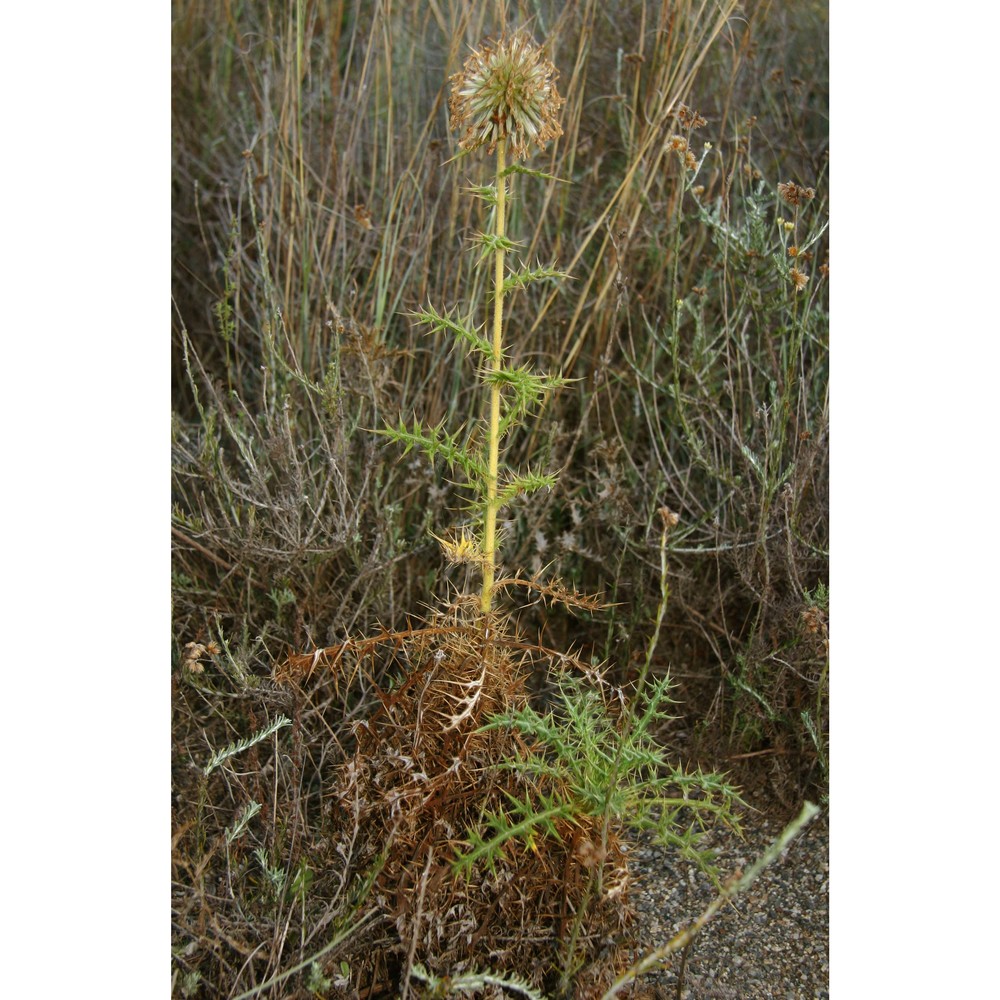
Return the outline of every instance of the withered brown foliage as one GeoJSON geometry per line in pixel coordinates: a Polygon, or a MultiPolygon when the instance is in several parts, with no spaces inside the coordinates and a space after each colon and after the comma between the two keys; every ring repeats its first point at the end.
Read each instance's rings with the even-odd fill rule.
{"type": "Polygon", "coordinates": [[[427,627],[377,634],[288,659],[278,674],[284,684],[308,684],[320,671],[351,678],[359,673],[396,679],[390,688],[375,687],[379,705],[368,718],[354,723],[355,751],[336,771],[331,863],[377,873],[371,898],[381,917],[347,955],[360,997],[394,997],[407,994],[410,970],[416,962],[439,976],[489,969],[515,970],[541,989],[554,990],[563,964],[575,968],[573,997],[599,996],[630,961],[625,933],[632,918],[627,899],[628,865],[614,828],[602,847],[601,817],[581,815],[557,821],[555,836],[510,840],[496,855],[475,863],[470,872],[459,875],[454,865],[470,830],[481,826],[486,815],[509,812],[512,800],[552,793],[517,772],[496,767],[531,750],[513,728],[481,730],[490,716],[527,703],[525,681],[540,658],[553,670],[590,669],[571,656],[523,641],[501,616],[481,617],[472,598],[456,601],[433,618],[427,627]],[[581,909],[587,914],[575,936],[571,925],[581,909]]]}

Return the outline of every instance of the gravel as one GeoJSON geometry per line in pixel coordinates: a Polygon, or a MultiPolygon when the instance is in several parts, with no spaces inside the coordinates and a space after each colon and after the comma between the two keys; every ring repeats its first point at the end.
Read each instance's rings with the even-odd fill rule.
{"type": "MultiPolygon", "coordinates": [[[[693,942],[684,964],[681,1000],[829,1000],[829,833],[826,812],[816,818],[778,860],[766,869],[747,891],[718,912],[693,942]]],[[[639,914],[640,940],[647,941],[650,949],[663,944],[700,914],[716,894],[711,882],[692,864],[649,842],[636,845],[630,896],[639,914]]],[[[745,842],[730,834],[717,834],[709,842],[716,851],[716,861],[723,875],[749,867],[782,831],[785,824],[763,818],[745,822],[745,842]]],[[[644,976],[635,997],[676,999],[681,962],[677,954],[670,970],[644,976]]]]}

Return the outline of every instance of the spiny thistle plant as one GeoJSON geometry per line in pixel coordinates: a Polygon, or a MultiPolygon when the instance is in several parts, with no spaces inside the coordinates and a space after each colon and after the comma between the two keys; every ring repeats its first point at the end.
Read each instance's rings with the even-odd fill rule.
{"type": "Polygon", "coordinates": [[[484,44],[467,58],[462,71],[451,77],[450,126],[461,133],[459,143],[465,154],[486,147],[487,154],[496,157],[495,182],[471,190],[492,208],[490,232],[478,234],[475,241],[482,250],[481,263],[493,256],[494,271],[492,337],[450,315],[442,315],[431,307],[417,314],[418,319],[436,331],[451,334],[481,358],[479,376],[488,393],[485,446],[466,445],[439,427],[426,430],[416,421],[410,430],[404,423],[383,432],[410,448],[419,445],[432,460],[439,456],[463,471],[476,497],[473,506],[481,518],[481,533],[476,539],[463,530],[458,538],[441,541],[450,560],[478,564],[482,569],[481,611],[485,614],[492,610],[498,548],[496,524],[498,511],[518,496],[553,486],[554,476],[530,473],[509,475],[500,483],[500,441],[547,392],[564,384],[563,378],[536,374],[527,367],[508,367],[504,354],[504,300],[507,293],[535,282],[566,276],[552,267],[523,268],[507,274],[507,255],[520,246],[506,235],[506,221],[509,178],[520,173],[555,179],[517,164],[517,159],[526,159],[533,143],[540,148],[563,133],[557,117],[563,102],[556,88],[557,71],[523,29],[484,44]]]}
{"type": "Polygon", "coordinates": [[[459,994],[596,998],[689,944],[688,931],[640,960],[635,887],[664,873],[635,848],[635,820],[676,851],[702,850],[697,821],[726,799],[699,789],[663,747],[670,694],[658,682],[671,660],[690,670],[690,759],[719,752],[731,722],[735,754],[768,767],[768,780],[826,765],[828,382],[826,239],[809,246],[827,214],[826,13],[801,4],[790,32],[785,5],[632,0],[602,19],[598,3],[355,4],[348,19],[302,4],[176,2],[174,6],[173,363],[172,965],[179,996],[351,995],[400,998],[459,994]],[[664,503],[684,513],[669,542],[672,629],[657,642],[656,509],[664,503]],[[549,420],[522,406],[511,372],[530,358],[538,371],[588,377],[571,391],[542,389],[549,420]],[[505,498],[511,468],[560,472],[557,493],[505,498]],[[402,414],[448,430],[419,432],[438,452],[372,435],[402,414]],[[443,609],[426,582],[443,559],[428,526],[463,565],[447,574],[459,585],[443,609]],[[618,611],[584,606],[541,566],[550,560],[583,591],[609,589],[618,611]],[[493,543],[487,546],[493,388],[497,395],[493,543]],[[545,56],[507,16],[524,12],[561,76],[546,75],[545,56]],[[574,279],[530,282],[523,270],[554,262],[574,279]],[[717,149],[704,158],[694,135],[708,120],[717,149]],[[419,332],[427,350],[405,351],[399,323],[419,332]],[[550,601],[583,609],[582,621],[544,610],[550,601]],[[573,183],[531,177],[527,166],[573,183]]]}
{"type": "MultiPolygon", "coordinates": [[[[359,953],[351,968],[367,990],[400,988],[407,997],[411,981],[442,984],[444,974],[485,956],[509,970],[532,970],[529,991],[546,983],[564,997],[595,995],[628,967],[627,932],[632,914],[625,901],[630,875],[623,828],[644,829],[709,868],[696,843],[704,827],[719,822],[735,827],[736,792],[720,778],[671,766],[652,732],[667,720],[669,679],[646,684],[667,601],[665,540],[677,517],[662,510],[660,606],[654,633],[633,699],[612,690],[598,668],[573,654],[522,641],[495,607],[495,591],[510,585],[526,586],[541,597],[592,611],[602,606],[597,599],[566,591],[559,583],[498,577],[497,514],[518,497],[554,485],[555,476],[501,469],[502,441],[543,397],[565,382],[509,363],[504,346],[504,297],[535,282],[565,277],[554,267],[507,267],[519,245],[505,232],[510,185],[518,174],[557,180],[516,162],[561,134],[555,69],[523,30],[476,49],[451,81],[450,118],[465,156],[483,148],[496,159],[494,182],[471,190],[490,207],[488,231],[475,237],[482,265],[493,264],[492,332],[429,305],[415,316],[435,332],[449,335],[477,357],[485,414],[479,435],[401,422],[379,432],[409,450],[416,447],[464,474],[478,526],[441,540],[447,558],[481,569],[480,597],[461,598],[422,628],[388,631],[288,659],[279,679],[304,677],[321,665],[341,676],[395,676],[391,688],[376,687],[381,706],[353,728],[357,752],[339,771],[335,794],[345,828],[334,836],[337,862],[380,871],[373,884],[377,904],[392,916],[397,945],[378,956],[359,953]],[[542,661],[560,675],[557,710],[543,716],[531,708],[524,688],[529,668],[542,661]]],[[[494,984],[477,974],[469,988],[494,984]]]]}

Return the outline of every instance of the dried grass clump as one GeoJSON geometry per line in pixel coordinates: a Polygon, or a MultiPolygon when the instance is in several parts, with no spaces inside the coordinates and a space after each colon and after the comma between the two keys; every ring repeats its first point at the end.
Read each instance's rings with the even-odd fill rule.
{"type": "Polygon", "coordinates": [[[621,844],[613,829],[600,853],[603,866],[601,891],[593,892],[601,829],[600,816],[559,817],[531,828],[523,839],[511,839],[460,869],[471,835],[490,815],[517,815],[517,802],[536,801],[540,812],[560,791],[498,763],[524,757],[531,749],[516,730],[505,726],[483,730],[490,717],[527,706],[526,677],[543,660],[553,669],[589,669],[573,657],[524,642],[498,616],[483,619],[472,597],[461,599],[432,617],[427,627],[378,634],[287,661],[281,679],[303,678],[321,665],[345,675],[395,676],[394,685],[376,691],[380,704],[368,719],[355,723],[356,752],[337,769],[335,799],[341,829],[332,835],[337,863],[358,871],[377,871],[371,895],[383,923],[355,941],[356,953],[347,956],[359,996],[406,996],[414,967],[442,977],[489,969],[516,973],[537,988],[553,991],[568,959],[574,965],[573,996],[598,996],[629,963],[623,940],[631,915],[627,903],[628,868],[621,844]],[[587,909],[570,956],[565,950],[574,916],[587,909]]]}

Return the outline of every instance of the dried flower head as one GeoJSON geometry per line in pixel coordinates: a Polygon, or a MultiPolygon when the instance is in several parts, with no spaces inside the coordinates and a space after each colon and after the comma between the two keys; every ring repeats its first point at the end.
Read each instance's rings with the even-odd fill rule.
{"type": "Polygon", "coordinates": [[[818,634],[822,628],[825,632],[825,620],[824,615],[821,609],[812,605],[803,610],[801,614],[802,625],[805,631],[812,634],[818,634]]]}
{"type": "Polygon", "coordinates": [[[461,72],[451,76],[452,87],[449,103],[451,128],[461,132],[460,145],[470,151],[486,144],[491,155],[499,142],[506,141],[513,157],[527,158],[532,141],[542,149],[547,142],[563,134],[557,116],[563,102],[554,84],[559,72],[525,31],[520,30],[509,36],[504,34],[497,42],[486,41],[468,57],[461,72]]]}
{"type": "Polygon", "coordinates": [[[688,129],[697,129],[707,124],[707,120],[696,111],[694,111],[682,103],[678,110],[678,119],[682,127],[688,129]]]}
{"type": "Polygon", "coordinates": [[[577,855],[580,861],[585,868],[590,869],[603,862],[607,856],[607,850],[595,844],[588,838],[583,838],[578,844],[576,850],[577,855]]]}
{"type": "Polygon", "coordinates": [[[664,530],[668,531],[679,524],[680,520],[679,515],[664,505],[657,509],[662,521],[664,530]]]}
{"type": "Polygon", "coordinates": [[[789,270],[789,275],[797,291],[804,289],[808,281],[808,275],[795,266],[789,270]]]}
{"type": "Polygon", "coordinates": [[[194,673],[202,673],[204,670],[204,666],[200,661],[208,652],[205,646],[200,643],[194,642],[188,642],[184,648],[184,656],[183,667],[188,670],[194,673]]]}
{"type": "Polygon", "coordinates": [[[778,192],[784,201],[793,206],[800,206],[804,201],[812,200],[815,196],[815,190],[812,188],[805,188],[790,181],[786,183],[779,183],[777,186],[778,192]]]}

